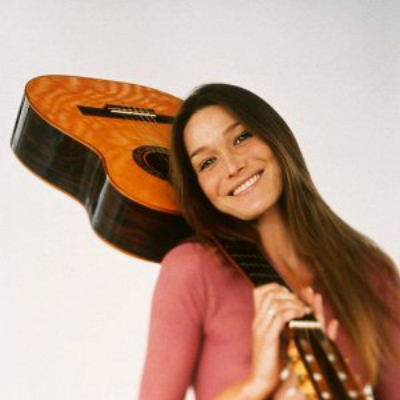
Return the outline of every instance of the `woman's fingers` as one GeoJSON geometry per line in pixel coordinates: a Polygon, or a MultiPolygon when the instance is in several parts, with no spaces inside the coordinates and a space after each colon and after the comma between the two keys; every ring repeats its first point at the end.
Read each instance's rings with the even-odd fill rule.
{"type": "Polygon", "coordinates": [[[325,317],[324,313],[322,296],[318,293],[315,293],[313,289],[309,286],[301,290],[301,297],[306,303],[310,305],[315,316],[320,323],[324,330],[325,330],[325,317]]]}
{"type": "Polygon", "coordinates": [[[282,296],[286,294],[290,294],[289,290],[282,286],[275,283],[270,284],[266,284],[256,288],[253,292],[255,304],[255,311],[257,312],[260,307],[262,303],[264,303],[272,298],[277,295],[282,296]]]}
{"type": "Polygon", "coordinates": [[[275,284],[269,284],[260,287],[254,290],[254,297],[256,317],[264,318],[268,316],[272,317],[287,309],[296,309],[311,312],[310,308],[306,305],[295,295],[282,286],[275,284]]]}
{"type": "Polygon", "coordinates": [[[321,324],[323,329],[325,330],[325,316],[323,307],[323,303],[322,296],[319,294],[315,294],[313,300],[313,302],[311,306],[313,308],[314,314],[317,319],[321,324]]]}
{"type": "Polygon", "coordinates": [[[286,323],[292,319],[301,317],[313,311],[316,318],[320,323],[327,336],[332,340],[336,340],[338,329],[338,322],[335,318],[327,323],[325,316],[322,295],[316,292],[309,286],[301,290],[300,295],[300,299],[286,288],[276,283],[272,283],[258,287],[254,291],[254,295],[256,314],[255,322],[258,319],[263,320],[266,324],[278,316],[275,324],[277,328],[281,329],[286,323]]]}
{"type": "Polygon", "coordinates": [[[328,324],[326,332],[327,336],[333,341],[334,341],[337,339],[338,329],[339,325],[338,320],[334,319],[328,323],[328,324]]]}
{"type": "Polygon", "coordinates": [[[277,339],[286,323],[293,319],[301,317],[311,312],[311,308],[304,303],[294,294],[281,285],[275,284],[268,284],[255,289],[254,293],[254,297],[256,313],[253,323],[253,327],[257,332],[258,335],[262,336],[268,333],[271,339],[277,339]]]}
{"type": "Polygon", "coordinates": [[[285,300],[298,302],[300,304],[304,304],[294,293],[290,292],[287,288],[277,284],[267,284],[254,289],[254,299],[255,303],[256,311],[262,306],[268,308],[273,300],[285,300]]]}
{"type": "Polygon", "coordinates": [[[316,318],[320,323],[324,331],[328,337],[332,340],[336,340],[337,336],[338,328],[339,324],[337,320],[333,319],[327,323],[325,316],[323,304],[323,300],[321,294],[315,292],[311,287],[306,287],[301,292],[301,296],[304,301],[311,307],[316,318]]]}
{"type": "Polygon", "coordinates": [[[271,307],[264,311],[262,307],[259,313],[254,320],[254,328],[258,329],[259,335],[264,335],[269,331],[271,336],[275,337],[275,336],[279,335],[286,323],[293,319],[300,318],[307,314],[310,310],[293,302],[275,302],[271,307]]]}

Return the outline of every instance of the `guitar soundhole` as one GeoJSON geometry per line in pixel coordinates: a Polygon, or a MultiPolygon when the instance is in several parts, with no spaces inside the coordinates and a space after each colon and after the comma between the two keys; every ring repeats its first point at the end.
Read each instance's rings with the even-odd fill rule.
{"type": "Polygon", "coordinates": [[[133,150],[133,156],[134,160],[139,166],[152,175],[164,180],[169,180],[169,152],[167,148],[156,146],[141,146],[133,150]]]}

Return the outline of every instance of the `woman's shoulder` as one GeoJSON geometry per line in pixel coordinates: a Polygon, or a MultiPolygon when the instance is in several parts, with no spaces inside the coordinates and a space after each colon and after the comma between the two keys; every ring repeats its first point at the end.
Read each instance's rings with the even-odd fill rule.
{"type": "Polygon", "coordinates": [[[161,269],[163,274],[174,275],[180,275],[180,279],[186,279],[195,280],[200,278],[205,281],[219,281],[222,279],[227,279],[227,276],[236,275],[235,268],[223,256],[215,245],[198,241],[185,241],[170,250],[164,257],[161,262],[161,269]]]}
{"type": "Polygon", "coordinates": [[[206,259],[208,262],[212,261],[217,262],[222,260],[216,247],[209,243],[191,240],[183,242],[171,249],[166,253],[161,262],[162,267],[166,266],[180,264],[186,264],[189,260],[191,265],[198,264],[202,264],[206,259]]]}

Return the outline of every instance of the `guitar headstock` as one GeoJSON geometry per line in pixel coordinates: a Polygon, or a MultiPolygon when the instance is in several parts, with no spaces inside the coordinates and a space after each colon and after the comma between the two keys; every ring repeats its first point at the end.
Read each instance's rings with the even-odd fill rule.
{"type": "Polygon", "coordinates": [[[287,355],[290,367],[297,377],[301,391],[307,400],[324,400],[328,399],[337,400],[349,400],[353,399],[364,400],[369,400],[373,399],[371,390],[361,388],[359,383],[351,372],[347,363],[344,359],[336,346],[324,333],[319,323],[314,320],[294,320],[289,323],[288,328],[289,341],[287,349],[287,355]]]}

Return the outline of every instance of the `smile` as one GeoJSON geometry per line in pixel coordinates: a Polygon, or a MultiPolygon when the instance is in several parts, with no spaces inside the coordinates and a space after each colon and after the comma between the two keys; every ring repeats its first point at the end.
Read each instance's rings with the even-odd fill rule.
{"type": "Polygon", "coordinates": [[[262,173],[258,172],[247,180],[242,184],[235,189],[231,194],[233,196],[235,196],[241,193],[245,190],[249,188],[255,184],[258,180],[260,178],[261,174],[262,173]]]}

